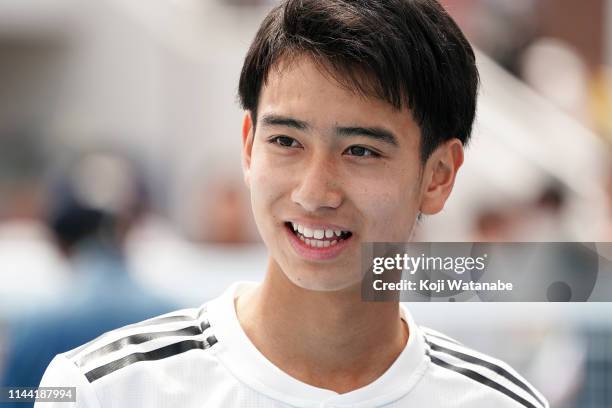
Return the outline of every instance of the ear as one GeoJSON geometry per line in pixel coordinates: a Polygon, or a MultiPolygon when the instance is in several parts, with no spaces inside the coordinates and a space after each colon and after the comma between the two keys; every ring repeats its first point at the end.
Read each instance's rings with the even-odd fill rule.
{"type": "Polygon", "coordinates": [[[459,139],[454,138],[446,142],[437,148],[428,159],[424,167],[423,180],[423,187],[420,211],[425,214],[436,214],[442,210],[452,190],[458,170],[463,163],[464,157],[463,145],[459,139]]]}
{"type": "Polygon", "coordinates": [[[246,185],[250,189],[250,173],[251,159],[253,143],[254,133],[252,117],[250,111],[246,111],[243,119],[242,136],[243,147],[242,152],[242,163],[244,179],[246,185]]]}

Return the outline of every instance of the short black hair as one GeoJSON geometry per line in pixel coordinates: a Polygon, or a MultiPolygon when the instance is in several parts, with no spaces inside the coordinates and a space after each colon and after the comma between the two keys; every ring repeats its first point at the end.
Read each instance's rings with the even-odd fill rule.
{"type": "Polygon", "coordinates": [[[255,123],[261,89],[274,65],[282,58],[310,57],[340,84],[364,96],[373,96],[388,102],[397,109],[407,105],[421,130],[421,159],[423,164],[439,144],[456,137],[466,144],[470,136],[475,115],[479,77],[472,48],[458,26],[439,3],[433,0],[284,0],[268,14],[258,31],[245,59],[239,82],[239,98],[243,108],[252,112],[255,123]]]}

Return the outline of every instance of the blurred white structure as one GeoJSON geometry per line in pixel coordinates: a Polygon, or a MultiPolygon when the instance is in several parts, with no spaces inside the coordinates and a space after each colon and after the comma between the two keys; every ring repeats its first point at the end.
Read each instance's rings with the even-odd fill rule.
{"type": "Polygon", "coordinates": [[[566,226],[571,235],[565,239],[596,241],[601,235],[600,228],[607,216],[605,194],[603,190],[607,148],[595,134],[588,130],[499,67],[483,54],[478,53],[477,57],[481,79],[481,89],[473,138],[467,150],[465,163],[459,173],[455,188],[443,212],[425,221],[425,240],[438,240],[459,241],[468,239],[469,228],[477,211],[484,206],[523,202],[534,198],[550,179],[561,182],[569,192],[566,226]]]}

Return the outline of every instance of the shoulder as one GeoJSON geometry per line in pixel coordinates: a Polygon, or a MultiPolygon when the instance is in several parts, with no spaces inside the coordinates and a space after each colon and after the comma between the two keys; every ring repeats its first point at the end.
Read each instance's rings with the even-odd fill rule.
{"type": "Polygon", "coordinates": [[[131,373],[141,377],[144,371],[157,371],[169,364],[176,364],[177,360],[186,365],[187,361],[178,358],[190,351],[208,352],[217,341],[208,321],[206,305],[199,308],[185,309],[169,313],[108,332],[77,348],[59,355],[49,367],[44,377],[60,380],[69,376],[79,377],[78,381],[96,385],[97,381],[108,382],[116,379],[128,381],[131,373]]]}
{"type": "Polygon", "coordinates": [[[492,406],[519,408],[548,408],[549,404],[543,396],[526,380],[505,362],[467,347],[456,340],[437,331],[424,327],[420,327],[425,343],[427,355],[431,362],[431,374],[435,382],[443,384],[445,389],[460,388],[469,389],[473,391],[463,393],[464,397],[470,399],[470,406],[492,406]]]}

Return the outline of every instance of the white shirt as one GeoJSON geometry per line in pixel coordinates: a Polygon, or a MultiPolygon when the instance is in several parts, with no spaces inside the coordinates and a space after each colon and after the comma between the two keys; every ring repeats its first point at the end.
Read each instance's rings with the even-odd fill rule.
{"type": "Polygon", "coordinates": [[[40,386],[77,386],[77,403],[46,403],[35,406],[39,408],[72,407],[86,408],[179,407],[185,408],[220,407],[393,407],[548,408],[546,400],[519,375],[504,363],[469,349],[440,333],[417,326],[408,312],[402,306],[402,315],[410,330],[408,342],[392,366],[379,378],[365,387],[343,394],[305,384],[283,372],[264,357],[249,340],[240,325],[235,312],[234,301],[245,284],[235,284],[222,295],[199,308],[178,311],[110,332],[75,350],[58,355],[51,363],[40,386]]]}

